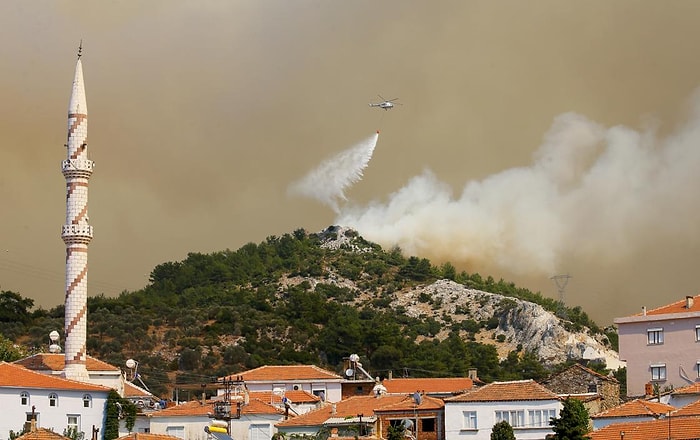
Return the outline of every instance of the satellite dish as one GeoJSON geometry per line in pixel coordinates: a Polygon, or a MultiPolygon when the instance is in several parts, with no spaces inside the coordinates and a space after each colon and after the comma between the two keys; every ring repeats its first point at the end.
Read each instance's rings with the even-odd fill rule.
{"type": "Polygon", "coordinates": [[[136,361],[133,359],[128,359],[126,362],[126,366],[131,369],[133,369],[136,365],[136,361]]]}
{"type": "Polygon", "coordinates": [[[351,377],[354,376],[355,373],[353,369],[352,368],[348,368],[347,370],[346,368],[345,374],[347,377],[351,377]]]}
{"type": "Polygon", "coordinates": [[[59,336],[60,336],[58,332],[54,330],[49,333],[49,337],[51,341],[55,343],[57,340],[58,342],[59,336]]]}
{"type": "Polygon", "coordinates": [[[410,430],[413,428],[414,422],[409,419],[404,419],[402,423],[405,428],[405,429],[410,430]]]}
{"type": "Polygon", "coordinates": [[[416,405],[420,405],[422,401],[422,398],[419,392],[415,392],[412,396],[414,401],[416,405]]]}

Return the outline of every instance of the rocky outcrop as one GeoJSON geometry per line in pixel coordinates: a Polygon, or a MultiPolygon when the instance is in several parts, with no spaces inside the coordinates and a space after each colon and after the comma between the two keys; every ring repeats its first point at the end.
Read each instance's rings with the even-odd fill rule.
{"type": "Polygon", "coordinates": [[[439,280],[432,284],[397,294],[392,306],[401,306],[407,315],[415,317],[431,317],[449,327],[443,316],[449,315],[453,323],[471,319],[477,322],[492,322],[493,328],[480,331],[482,337],[487,333],[510,349],[514,349],[519,346],[523,350],[535,353],[543,362],[552,364],[564,362],[571,359],[598,360],[605,361],[609,369],[616,369],[623,365],[617,353],[607,345],[607,338],[603,335],[593,335],[586,329],[580,332],[571,332],[566,329],[566,322],[537,304],[506,296],[470,289],[460,284],[447,280],[439,280]],[[425,301],[427,295],[431,301],[425,301]]]}

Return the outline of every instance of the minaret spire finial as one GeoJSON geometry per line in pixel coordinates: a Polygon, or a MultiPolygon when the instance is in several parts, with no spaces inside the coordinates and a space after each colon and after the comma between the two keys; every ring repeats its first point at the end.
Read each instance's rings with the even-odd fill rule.
{"type": "Polygon", "coordinates": [[[78,52],[78,59],[80,59],[82,54],[82,38],[80,41],[78,52]]]}

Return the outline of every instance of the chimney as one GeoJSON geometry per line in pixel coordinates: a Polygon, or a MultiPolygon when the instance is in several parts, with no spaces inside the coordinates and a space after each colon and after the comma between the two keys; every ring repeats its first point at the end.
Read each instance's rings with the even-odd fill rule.
{"type": "Polygon", "coordinates": [[[647,315],[647,310],[646,306],[642,306],[642,315],[645,316],[647,315]]]}
{"type": "Polygon", "coordinates": [[[331,406],[331,415],[335,415],[336,413],[336,405],[334,402],[331,406]]]}
{"type": "Polygon", "coordinates": [[[477,375],[477,369],[475,368],[469,368],[468,371],[468,378],[472,380],[476,380],[478,378],[477,375]]]}
{"type": "Polygon", "coordinates": [[[694,302],[694,298],[691,296],[686,296],[686,307],[687,309],[691,309],[693,306],[694,302]]]}
{"type": "Polygon", "coordinates": [[[393,371],[390,370],[388,373],[388,378],[390,381],[393,377],[393,371]]]}

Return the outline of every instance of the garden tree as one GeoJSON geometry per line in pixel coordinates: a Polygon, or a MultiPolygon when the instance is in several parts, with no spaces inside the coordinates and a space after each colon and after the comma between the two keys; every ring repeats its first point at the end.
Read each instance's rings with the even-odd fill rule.
{"type": "Polygon", "coordinates": [[[16,345],[10,340],[0,335],[0,361],[12,362],[27,356],[27,352],[20,347],[16,345]]]}
{"type": "Polygon", "coordinates": [[[513,430],[511,426],[508,422],[504,420],[495,424],[492,429],[490,440],[516,440],[513,430]]]}
{"type": "Polygon", "coordinates": [[[404,440],[405,436],[406,426],[402,423],[395,426],[391,424],[388,428],[388,433],[387,440],[404,440]]]}
{"type": "Polygon", "coordinates": [[[587,410],[581,401],[575,399],[567,398],[563,403],[563,407],[558,418],[554,418],[550,420],[550,424],[553,428],[555,434],[553,438],[556,440],[584,440],[588,438],[586,435],[589,431],[589,415],[587,410]]]}
{"type": "Polygon", "coordinates": [[[112,440],[119,437],[119,424],[120,419],[125,419],[125,426],[130,433],[135,424],[137,410],[135,405],[128,400],[120,397],[116,390],[111,390],[108,396],[106,407],[106,413],[103,440],[112,440]]]}
{"type": "Polygon", "coordinates": [[[0,322],[18,322],[27,323],[31,317],[30,309],[34,306],[34,300],[27,298],[23,298],[20,294],[10,291],[0,291],[0,322]]]}

